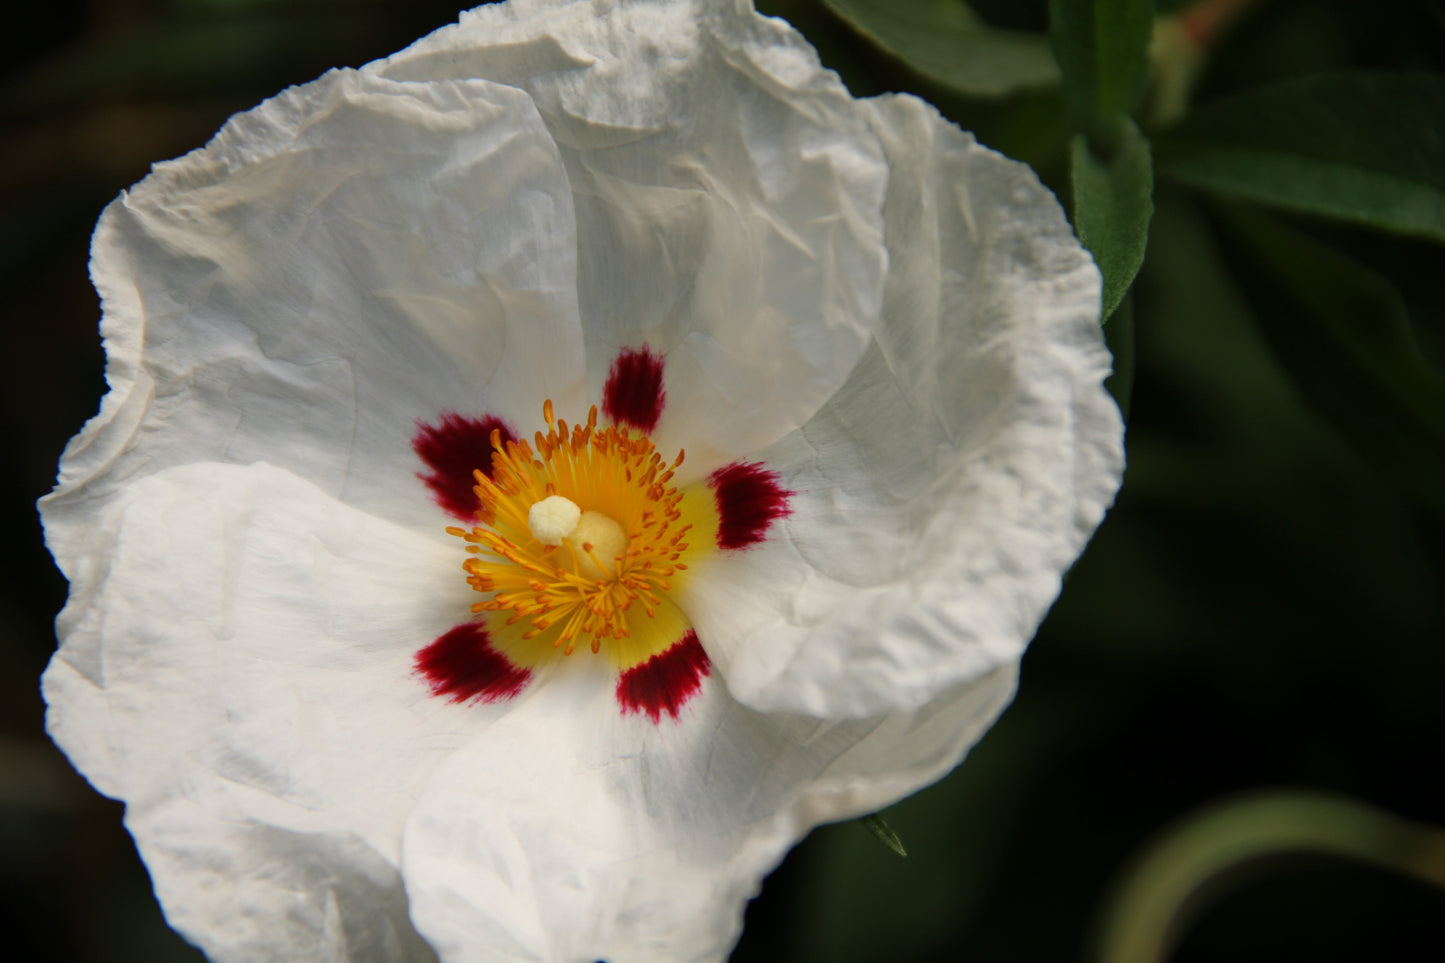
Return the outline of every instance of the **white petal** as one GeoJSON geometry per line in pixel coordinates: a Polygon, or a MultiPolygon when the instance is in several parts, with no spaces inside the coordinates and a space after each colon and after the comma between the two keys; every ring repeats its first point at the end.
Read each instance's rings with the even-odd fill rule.
{"type": "Polygon", "coordinates": [[[468,614],[469,595],[455,553],[422,536],[350,509],[287,473],[261,464],[246,468],[213,464],[177,467],[131,484],[94,526],[81,558],[71,559],[72,597],[58,624],[63,644],[43,678],[50,734],[100,791],[128,802],[127,818],[171,923],[218,960],[295,960],[299,947],[322,946],[338,960],[427,959],[427,950],[410,929],[398,871],[402,823],[433,768],[496,710],[459,711],[432,697],[411,669],[414,652],[468,614]]]}
{"type": "Polygon", "coordinates": [[[409,84],[355,71],[336,71],[233,118],[207,147],[164,165],[105,210],[93,240],[92,275],[103,300],[111,392],[96,418],[68,448],[47,517],[52,547],[63,557],[83,530],[95,502],[136,476],[188,461],[268,462],[296,472],[349,503],[416,526],[436,524],[409,447],[417,418],[433,419],[445,408],[536,418],[544,396],[583,398],[584,372],[575,298],[575,228],[566,177],[550,139],[525,94],[481,80],[409,84]]]}
{"type": "Polygon", "coordinates": [[[740,706],[711,678],[676,723],[618,715],[610,688],[582,661],[525,694],[514,710],[437,771],[406,827],[403,867],[414,920],[445,963],[500,961],[678,963],[724,959],[741,929],[743,906],[786,850],[814,825],[875,810],[925,784],[956,764],[1012,695],[1015,673],[1011,666],[915,715],[836,722],[757,714],[740,706]]]}
{"type": "Polygon", "coordinates": [[[981,147],[917,99],[890,96],[872,101],[873,115],[893,167],[886,215],[891,262],[883,329],[842,391],[804,428],[759,456],[794,494],[792,511],[767,543],[698,566],[683,605],[737,698],[756,709],[830,716],[863,716],[924,705],[946,690],[1015,662],[1059,590],[1060,579],[1110,505],[1122,471],[1122,425],[1117,408],[1101,384],[1111,365],[1098,325],[1100,277],[1051,196],[1028,169],[981,147]]]}
{"type": "Polygon", "coordinates": [[[703,0],[559,3],[514,2],[472,10],[458,26],[434,34],[378,66],[393,77],[484,77],[518,85],[533,97],[560,149],[574,191],[578,222],[579,292],[594,397],[619,349],[645,343],[666,357],[667,407],[655,436],[663,450],[688,449],[685,471],[695,475],[765,446],[806,421],[843,381],[877,323],[886,258],[882,242],[881,205],[887,177],[880,146],[857,103],[801,36],[782,22],[759,17],[744,4],[703,0]]]}

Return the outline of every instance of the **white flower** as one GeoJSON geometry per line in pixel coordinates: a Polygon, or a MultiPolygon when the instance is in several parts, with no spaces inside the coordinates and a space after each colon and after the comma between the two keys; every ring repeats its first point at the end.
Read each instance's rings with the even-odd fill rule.
{"type": "Polygon", "coordinates": [[[810,826],[880,808],[951,770],[1012,696],[1020,653],[1115,491],[1121,466],[1121,420],[1100,384],[1109,366],[1097,327],[1099,278],[1051,196],[1026,168],[990,152],[909,96],[853,101],[799,35],[738,0],[515,0],[475,11],[392,58],[292,89],[231,121],[207,147],[162,166],[105,210],[94,237],[92,273],[103,300],[110,394],[67,452],[43,513],[49,545],[72,585],[45,685],[51,734],[102,793],[119,798],[171,924],[217,960],[716,960],[728,954],[759,881],[810,826]]]}

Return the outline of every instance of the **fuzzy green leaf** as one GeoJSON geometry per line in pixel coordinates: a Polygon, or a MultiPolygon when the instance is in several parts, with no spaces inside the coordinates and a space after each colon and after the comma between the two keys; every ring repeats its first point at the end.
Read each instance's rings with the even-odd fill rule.
{"type": "Polygon", "coordinates": [[[908,854],[899,835],[883,818],[880,814],[874,814],[862,817],[860,821],[867,830],[877,839],[900,857],[907,857],[908,854]]]}
{"type": "Polygon", "coordinates": [[[1094,257],[1103,275],[1103,321],[1111,316],[1129,288],[1142,263],[1147,245],[1149,224],[1153,212],[1152,193],[1153,183],[1149,144],[1137,127],[1125,118],[1120,124],[1112,157],[1104,158],[1094,154],[1086,134],[1075,135],[1071,143],[1071,160],[1074,225],[1079,238],[1094,257]]]}

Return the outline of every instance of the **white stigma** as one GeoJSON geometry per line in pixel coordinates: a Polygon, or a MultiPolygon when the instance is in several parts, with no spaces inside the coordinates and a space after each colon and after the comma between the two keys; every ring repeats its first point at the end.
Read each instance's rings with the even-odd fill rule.
{"type": "Polygon", "coordinates": [[[533,536],[545,545],[560,546],[566,538],[575,531],[582,516],[581,510],[575,503],[564,497],[553,495],[531,504],[528,514],[528,524],[533,536]]]}
{"type": "Polygon", "coordinates": [[[616,566],[616,559],[626,551],[630,539],[621,525],[607,515],[594,511],[583,512],[574,502],[562,496],[553,495],[533,503],[528,511],[528,524],[533,536],[544,545],[559,546],[565,543],[572,548],[579,573],[589,578],[602,579],[613,577],[616,566]]]}

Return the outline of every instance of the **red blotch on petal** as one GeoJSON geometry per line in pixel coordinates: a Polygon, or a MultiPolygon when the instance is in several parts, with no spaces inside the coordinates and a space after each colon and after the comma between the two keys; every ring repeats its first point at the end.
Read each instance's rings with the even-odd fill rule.
{"type": "Polygon", "coordinates": [[[724,549],[739,549],[762,541],[772,521],[790,514],[789,498],[795,493],[781,488],[778,474],[755,463],[735,462],[715,471],[707,481],[713,489],[720,518],[717,543],[724,549]]]}
{"type": "Polygon", "coordinates": [[[699,691],[702,678],[709,674],[710,662],[694,631],[690,630],[677,643],[646,661],[623,672],[617,684],[616,695],[624,713],[646,714],[656,725],[664,712],[677,720],[682,706],[699,691]]]}
{"type": "Polygon", "coordinates": [[[472,521],[480,505],[473,489],[476,483],[472,472],[479,469],[490,478],[492,467],[492,432],[499,429],[503,442],[515,441],[515,434],[501,419],[490,415],[474,418],[448,412],[441,415],[439,423],[435,425],[417,421],[418,430],[412,441],[413,450],[431,471],[416,474],[432,491],[434,499],[443,510],[464,521],[472,521]]]}
{"type": "Polygon", "coordinates": [[[603,413],[615,422],[629,425],[649,433],[656,427],[665,403],[665,393],[663,389],[663,359],[644,344],[641,349],[623,349],[612,365],[603,392],[603,413]]]}
{"type": "Polygon", "coordinates": [[[456,625],[417,653],[414,660],[416,668],[427,680],[434,695],[447,697],[451,702],[494,702],[512,698],[520,692],[531,678],[531,670],[513,664],[492,646],[486,628],[478,623],[470,622],[456,625]]]}

